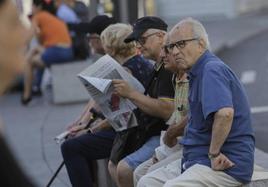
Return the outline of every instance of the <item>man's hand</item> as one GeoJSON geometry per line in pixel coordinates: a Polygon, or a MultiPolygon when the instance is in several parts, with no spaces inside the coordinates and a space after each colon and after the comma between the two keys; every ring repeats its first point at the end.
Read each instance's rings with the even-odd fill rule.
{"type": "Polygon", "coordinates": [[[159,162],[155,154],[154,154],[151,159],[152,159],[152,163],[155,164],[158,162],[159,162]]]}
{"type": "Polygon", "coordinates": [[[134,91],[134,89],[124,80],[115,79],[112,81],[114,88],[114,93],[122,97],[129,98],[130,93],[134,91]]]}
{"type": "Polygon", "coordinates": [[[224,154],[220,153],[220,155],[216,157],[211,159],[211,167],[213,170],[220,171],[233,167],[235,164],[227,158],[224,154]]]}
{"type": "Polygon", "coordinates": [[[175,123],[174,125],[170,125],[165,134],[163,138],[163,142],[169,147],[170,147],[170,148],[175,146],[177,143],[177,138],[176,131],[177,129],[175,123]]]}

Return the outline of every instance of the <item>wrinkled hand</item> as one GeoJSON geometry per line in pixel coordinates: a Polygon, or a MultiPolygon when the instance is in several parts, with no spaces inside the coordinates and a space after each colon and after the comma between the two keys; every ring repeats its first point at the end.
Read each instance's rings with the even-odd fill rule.
{"type": "Polygon", "coordinates": [[[69,130],[73,128],[74,127],[79,125],[79,121],[75,121],[77,122],[74,122],[70,124],[67,126],[67,130],[69,130]]]}
{"type": "Polygon", "coordinates": [[[87,124],[83,124],[79,125],[76,125],[74,126],[69,129],[68,129],[70,133],[69,136],[71,136],[71,137],[79,135],[84,133],[85,132],[81,132],[85,129],[86,125],[87,124]]]}
{"type": "Polygon", "coordinates": [[[114,79],[112,82],[114,87],[114,93],[122,97],[129,98],[130,93],[134,90],[133,89],[125,80],[114,79]]]}
{"type": "Polygon", "coordinates": [[[224,155],[225,154],[220,153],[220,155],[215,158],[211,159],[211,167],[213,170],[220,171],[233,167],[235,164],[224,155]]]}
{"type": "Polygon", "coordinates": [[[177,143],[177,138],[175,134],[175,129],[176,131],[175,127],[176,129],[175,125],[170,125],[165,134],[163,138],[164,145],[165,143],[169,148],[170,146],[170,148],[175,146],[177,143]]]}

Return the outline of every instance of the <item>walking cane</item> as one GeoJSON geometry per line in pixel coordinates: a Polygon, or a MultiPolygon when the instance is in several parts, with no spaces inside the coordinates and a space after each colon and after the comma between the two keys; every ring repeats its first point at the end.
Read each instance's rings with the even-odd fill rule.
{"type": "MultiPolygon", "coordinates": [[[[101,113],[97,111],[93,108],[91,108],[90,111],[92,113],[92,117],[86,126],[85,129],[87,128],[95,121],[99,118],[101,119],[105,119],[104,115],[101,113]]],[[[53,182],[64,165],[64,161],[62,161],[60,165],[57,169],[53,176],[51,178],[46,186],[46,187],[50,187],[53,182]]],[[[67,131],[65,132],[64,132],[55,138],[57,142],[59,142],[64,139],[68,139],[69,132],[67,131]]]]}
{"type": "Polygon", "coordinates": [[[46,187],[50,187],[53,182],[62,168],[64,165],[64,161],[62,161],[60,165],[54,174],[51,178],[47,185],[46,186],[46,187]]]}

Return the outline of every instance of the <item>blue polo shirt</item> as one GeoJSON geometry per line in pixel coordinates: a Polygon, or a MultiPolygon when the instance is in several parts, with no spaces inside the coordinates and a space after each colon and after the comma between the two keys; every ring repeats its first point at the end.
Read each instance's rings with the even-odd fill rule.
{"type": "Polygon", "coordinates": [[[255,141],[253,131],[251,124],[251,118],[250,109],[245,91],[239,80],[229,67],[225,64],[217,57],[207,50],[199,59],[195,65],[191,69],[189,73],[189,95],[188,99],[190,108],[189,113],[189,121],[185,130],[185,134],[180,144],[184,145],[182,164],[184,170],[197,163],[211,167],[210,161],[207,155],[208,154],[211,140],[212,130],[212,126],[214,119],[214,114],[222,108],[227,107],[232,107],[234,110],[234,116],[231,130],[227,138],[220,151],[228,157],[231,161],[235,163],[234,167],[224,170],[224,172],[241,182],[246,183],[250,181],[252,176],[254,160],[254,153],[255,141]]]}

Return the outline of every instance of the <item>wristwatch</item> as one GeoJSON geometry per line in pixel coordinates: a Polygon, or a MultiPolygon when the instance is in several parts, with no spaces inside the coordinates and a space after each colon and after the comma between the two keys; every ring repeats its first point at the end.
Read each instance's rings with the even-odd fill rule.
{"type": "Polygon", "coordinates": [[[215,154],[209,153],[208,152],[208,157],[210,160],[214,159],[220,155],[220,152],[219,152],[215,154]]]}

